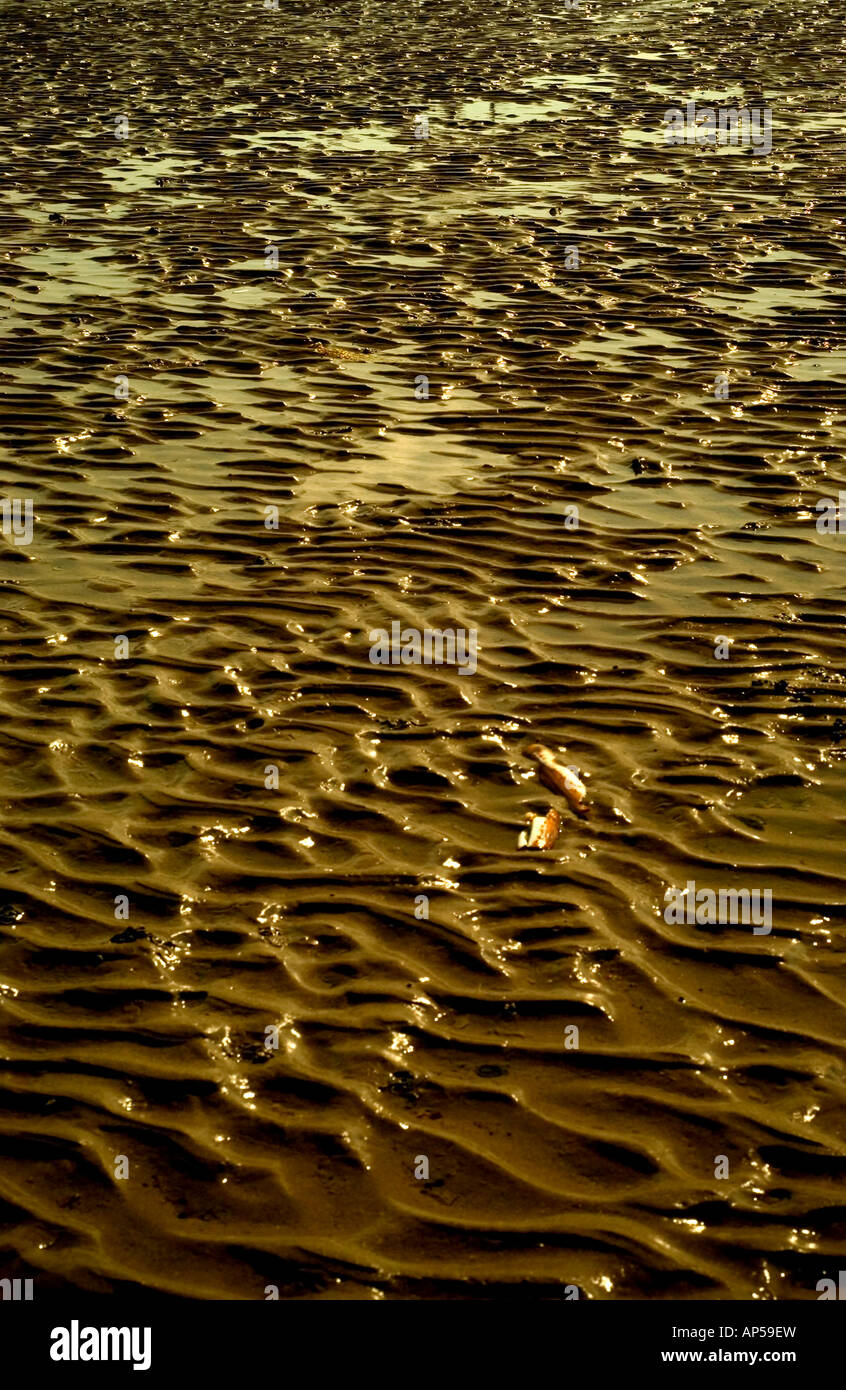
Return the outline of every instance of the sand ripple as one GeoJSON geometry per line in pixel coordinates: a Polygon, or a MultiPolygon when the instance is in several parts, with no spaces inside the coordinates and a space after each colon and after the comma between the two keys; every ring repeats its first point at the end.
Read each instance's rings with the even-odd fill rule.
{"type": "Polygon", "coordinates": [[[567,1283],[591,1297],[808,1297],[844,1251],[844,676],[844,537],[815,531],[815,502],[844,488],[842,19],[834,7],[736,2],[729,17],[709,4],[521,5],[351,3],[69,5],[51,7],[5,6],[4,83],[17,97],[5,131],[2,495],[34,499],[32,545],[0,541],[2,1144],[8,1268],[37,1273],[40,1288],[147,1289],[216,1298],[311,1297],[560,1296],[567,1283]],[[695,93],[774,107],[773,155],[664,147],[660,114],[695,93]],[[515,850],[524,812],[550,804],[523,753],[530,737],[564,745],[587,779],[594,812],[541,857],[515,850]],[[478,671],[370,665],[368,631],[402,625],[478,629],[478,671]],[[691,879],[699,886],[772,889],[774,931],[665,923],[664,889],[691,879]],[[731,379],[729,401],[713,397],[718,372],[731,379]]]}

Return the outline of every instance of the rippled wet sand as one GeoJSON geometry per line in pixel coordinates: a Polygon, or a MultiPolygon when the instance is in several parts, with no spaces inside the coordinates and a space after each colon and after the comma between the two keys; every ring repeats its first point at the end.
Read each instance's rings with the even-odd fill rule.
{"type": "Polygon", "coordinates": [[[815,503],[844,487],[843,28],[833,5],[658,3],[344,3],[56,3],[3,6],[3,86],[15,96],[4,127],[2,496],[34,499],[32,544],[1,540],[2,869],[0,873],[3,1274],[35,1273],[38,1291],[142,1289],[216,1299],[350,1298],[582,1297],[812,1298],[846,1251],[844,993],[845,536],[817,532],[815,503]],[[773,153],[665,146],[662,112],[690,99],[773,106],[773,153]],[[584,774],[594,811],[586,822],[567,813],[554,851],[517,852],[523,816],[553,804],[524,751],[532,738],[561,747],[584,774]],[[478,671],[371,665],[368,632],[402,625],[478,629],[478,671]],[[774,930],[665,923],[664,891],[692,879],[699,887],[772,889],[774,930]],[[717,373],[729,373],[730,399],[714,399],[717,373]]]}

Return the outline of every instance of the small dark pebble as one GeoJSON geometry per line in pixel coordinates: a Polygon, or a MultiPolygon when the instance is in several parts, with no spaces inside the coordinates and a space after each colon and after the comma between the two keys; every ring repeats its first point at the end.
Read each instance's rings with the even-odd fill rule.
{"type": "Polygon", "coordinates": [[[142,938],[146,937],[146,933],[143,929],[132,927],[128,927],[122,932],[110,938],[111,943],[122,944],[130,943],[142,938]]]}

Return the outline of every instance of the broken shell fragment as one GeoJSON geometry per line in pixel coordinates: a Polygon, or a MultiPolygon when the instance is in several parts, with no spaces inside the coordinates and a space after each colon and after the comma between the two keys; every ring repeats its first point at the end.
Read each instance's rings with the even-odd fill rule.
{"type": "Polygon", "coordinates": [[[588,814],[586,802],[587,790],[583,782],[570,768],[565,765],[545,746],[538,744],[531,744],[527,750],[528,755],[536,760],[540,765],[539,776],[550,786],[565,796],[572,810],[582,817],[588,814]]]}
{"type": "Polygon", "coordinates": [[[544,850],[553,847],[560,833],[561,823],[560,814],[552,807],[544,816],[527,815],[530,824],[528,831],[522,831],[518,839],[518,848],[536,848],[544,850]]]}

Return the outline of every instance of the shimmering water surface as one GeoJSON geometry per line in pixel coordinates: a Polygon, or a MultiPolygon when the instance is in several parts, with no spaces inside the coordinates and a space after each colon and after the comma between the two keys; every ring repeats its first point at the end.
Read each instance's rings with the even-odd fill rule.
{"type": "Polygon", "coordinates": [[[820,534],[815,504],[845,488],[843,12],[829,3],[565,0],[281,2],[278,12],[235,0],[129,0],[125,3],[2,4],[2,496],[34,501],[32,543],[2,538],[0,914],[3,1274],[35,1274],[40,1291],[137,1289],[215,1299],[312,1298],[562,1297],[568,1284],[589,1298],[810,1298],[846,1254],[844,534],[820,534]],[[773,151],[665,145],[660,117],[687,101],[772,106],[773,151]],[[524,751],[533,738],[563,748],[587,781],[593,814],[565,821],[554,851],[517,851],[524,814],[553,804],[524,751]],[[392,624],[478,630],[478,670],[370,664],[368,632],[392,624]],[[773,930],[664,922],[666,888],[771,888],[773,930]]]}

